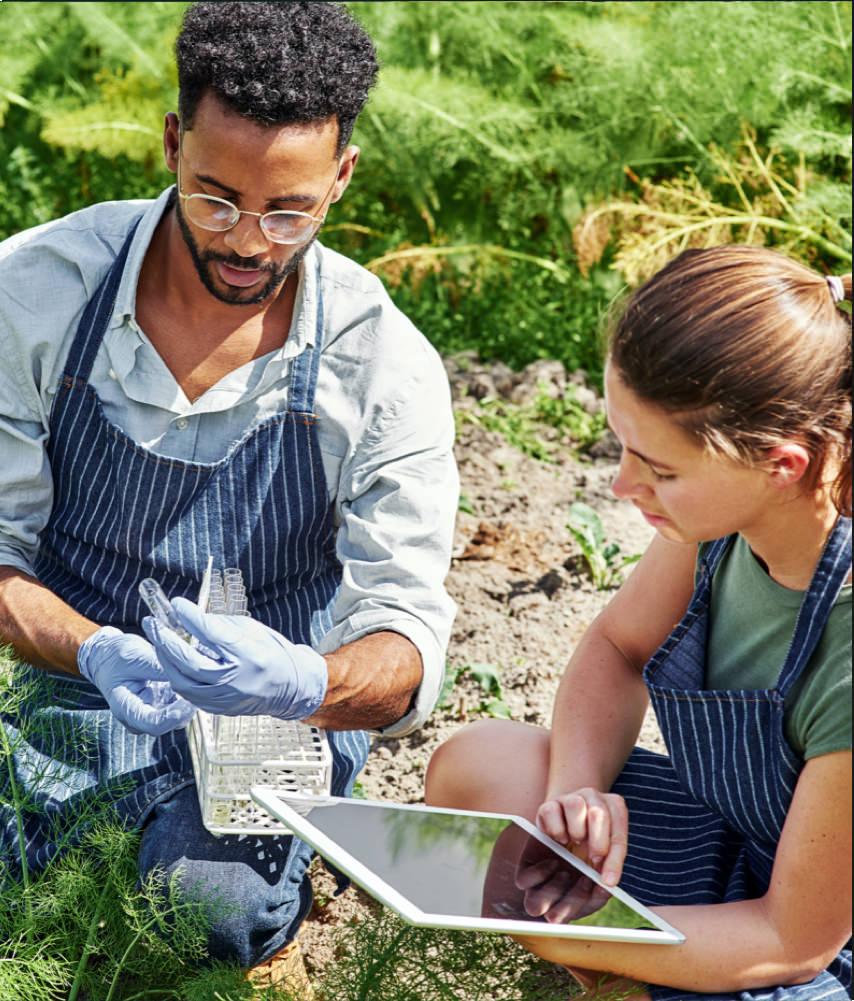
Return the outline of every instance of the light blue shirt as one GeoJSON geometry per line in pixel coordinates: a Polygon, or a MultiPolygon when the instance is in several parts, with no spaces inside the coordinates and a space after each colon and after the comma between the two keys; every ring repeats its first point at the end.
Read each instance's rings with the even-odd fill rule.
{"type": "Polygon", "coordinates": [[[343,567],[342,585],[334,609],[334,627],[323,639],[321,654],[381,629],[398,632],[411,640],[421,654],[424,676],[411,713],[383,733],[396,737],[418,728],[433,710],[444,676],[444,658],[456,607],[442,585],[448,570],[459,485],[453,454],[454,427],[448,382],[439,355],[391,301],[378,278],[348,259],[315,243],[302,263],[291,327],[284,346],[231,372],[195,401],[188,400],[135,318],[136,288],[143,259],[172,189],[167,189],[157,200],[102,203],[11,237],[0,245],[0,564],[33,574],[33,559],[53,504],[53,483],[46,450],[52,402],[81,313],[114,259],[135,219],[142,218],[133,240],[112,315],[89,377],[109,419],[147,449],[180,460],[210,463],[221,459],[249,427],[277,413],[287,397],[291,363],[315,339],[319,264],[324,316],[324,333],[315,404],[317,433],[337,534],[337,555],[343,567]]]}

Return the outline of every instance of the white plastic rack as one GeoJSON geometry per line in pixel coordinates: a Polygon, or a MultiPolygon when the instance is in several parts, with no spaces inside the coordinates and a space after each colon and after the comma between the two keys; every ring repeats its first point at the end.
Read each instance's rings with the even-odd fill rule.
{"type": "Polygon", "coordinates": [[[325,731],[300,722],[282,720],[267,716],[230,717],[213,715],[198,711],[187,729],[203,822],[207,829],[216,834],[260,834],[287,833],[289,829],[268,814],[251,799],[250,788],[254,785],[268,786],[300,813],[307,813],[315,801],[329,796],[331,781],[332,757],[325,731]]]}
{"type": "MultiPolygon", "coordinates": [[[[272,834],[290,831],[285,825],[265,812],[250,796],[250,787],[259,785],[270,788],[299,812],[305,814],[317,800],[328,796],[331,788],[332,756],[325,730],[301,722],[277,719],[269,716],[218,716],[198,710],[187,728],[187,733],[203,823],[214,834],[272,834]]],[[[247,597],[241,571],[236,568],[214,569],[210,558],[202,581],[198,606],[211,613],[248,615],[247,597]]],[[[157,582],[149,578],[140,583],[140,593],[151,611],[163,625],[176,631],[190,642],[194,642],[175,619],[170,603],[157,582]]]]}

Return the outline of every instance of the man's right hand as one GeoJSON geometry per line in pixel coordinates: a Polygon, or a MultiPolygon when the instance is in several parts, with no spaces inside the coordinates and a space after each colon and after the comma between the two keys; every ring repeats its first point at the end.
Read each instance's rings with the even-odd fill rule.
{"type": "Polygon", "coordinates": [[[545,801],[539,808],[536,817],[537,827],[559,843],[580,848],[578,854],[600,873],[603,883],[610,886],[616,885],[620,878],[627,851],[628,827],[628,811],[624,799],[617,794],[601,792],[592,788],[583,788],[572,793],[561,795],[545,801]]]}
{"type": "Polygon", "coordinates": [[[153,648],[145,639],[110,626],[104,626],[83,641],[78,653],[78,666],[80,674],[100,690],[116,718],[133,733],[144,733],[157,736],[187,725],[196,711],[195,707],[174,692],[159,663],[153,648]]]}

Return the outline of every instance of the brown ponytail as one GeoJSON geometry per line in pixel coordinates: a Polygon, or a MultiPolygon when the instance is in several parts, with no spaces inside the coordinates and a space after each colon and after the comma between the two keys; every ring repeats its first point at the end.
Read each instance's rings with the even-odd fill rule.
{"type": "MultiPolygon", "coordinates": [[[[732,245],[683,252],[633,293],[609,340],[609,358],[628,386],[643,399],[673,413],[686,430],[713,449],[750,464],[759,464],[768,448],[794,438],[805,444],[811,459],[807,485],[814,488],[832,471],[832,497],[839,511],[851,515],[851,314],[837,305],[833,287],[840,284],[777,252],[751,245],[732,245]]],[[[845,299],[852,300],[851,274],[840,278],[845,299]]]]}

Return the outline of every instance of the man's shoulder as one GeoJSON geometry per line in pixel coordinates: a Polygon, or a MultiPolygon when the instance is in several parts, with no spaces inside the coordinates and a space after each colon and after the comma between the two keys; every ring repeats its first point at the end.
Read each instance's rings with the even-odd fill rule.
{"type": "Polygon", "coordinates": [[[134,222],[143,215],[151,203],[147,201],[101,202],[55,220],[21,232],[0,243],[0,312],[4,319],[4,335],[13,332],[24,341],[44,336],[45,326],[39,319],[49,307],[52,316],[51,337],[64,337],[109,270],[134,222]]]}
{"type": "Polygon", "coordinates": [[[316,246],[320,268],[321,280],[326,287],[333,291],[338,288],[375,296],[391,301],[381,280],[373,273],[349,257],[318,242],[316,246]]]}
{"type": "Polygon", "coordinates": [[[101,253],[105,258],[113,257],[133,222],[143,215],[151,200],[127,200],[97,203],[57,219],[46,222],[13,235],[0,243],[0,262],[6,263],[14,256],[22,253],[72,259],[81,252],[101,253]]]}
{"type": "Polygon", "coordinates": [[[379,277],[344,255],[318,244],[322,293],[327,343],[329,346],[340,337],[360,339],[363,349],[372,346],[381,354],[390,349],[396,354],[403,356],[407,354],[415,361],[415,356],[434,353],[428,340],[396,305],[379,277]]]}

